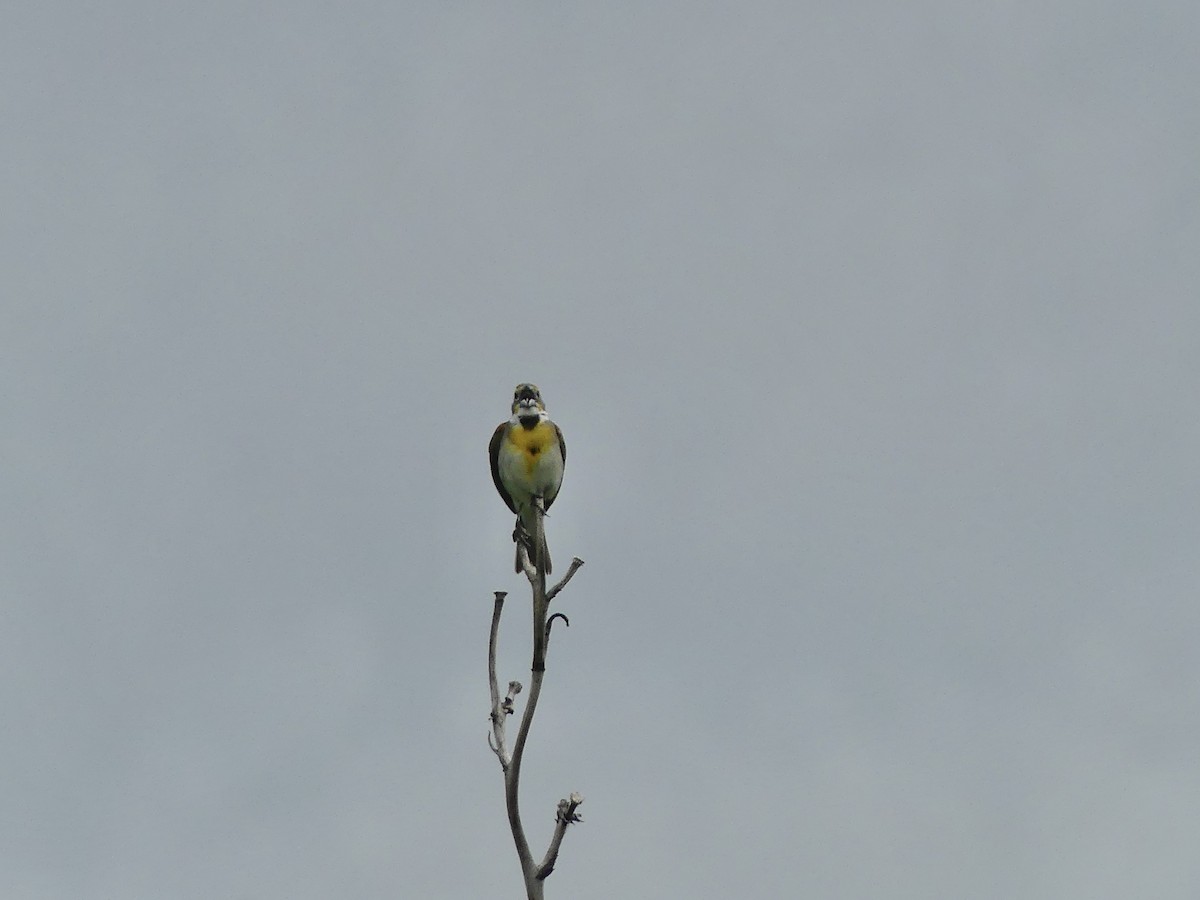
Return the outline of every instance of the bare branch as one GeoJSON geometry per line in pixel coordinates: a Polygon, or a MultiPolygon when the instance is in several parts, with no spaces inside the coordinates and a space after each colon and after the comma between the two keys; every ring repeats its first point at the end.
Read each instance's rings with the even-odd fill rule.
{"type": "MultiPolygon", "coordinates": [[[[533,597],[533,655],[532,668],[535,672],[544,671],[545,665],[546,639],[545,626],[548,609],[546,594],[544,561],[539,558],[538,563],[534,568],[533,576],[530,580],[533,597]]],[[[545,512],[543,498],[537,497],[534,502],[534,527],[533,544],[536,556],[541,557],[541,552],[545,544],[544,519],[545,512]]]]}
{"type": "Polygon", "coordinates": [[[522,690],[520,682],[510,681],[507,696],[501,699],[496,671],[496,651],[500,619],[505,593],[496,591],[489,645],[489,683],[492,705],[492,733],[488,735],[489,745],[499,758],[504,776],[506,809],[526,886],[528,900],[543,900],[543,880],[553,871],[567,826],[581,820],[576,811],[583,798],[575,792],[558,804],[556,828],[546,855],[540,864],[534,862],[522,824],[519,808],[520,775],[525,747],[540,696],[545,670],[545,659],[550,630],[555,619],[561,618],[568,627],[567,617],[559,612],[548,618],[549,601],[561,591],[584,562],[574,557],[566,573],[548,594],[541,550],[544,546],[544,505],[540,498],[536,501],[534,534],[531,543],[536,549],[537,561],[531,560],[524,541],[517,540],[518,559],[532,589],[534,641],[529,692],[512,749],[508,752],[505,735],[506,717],[515,713],[515,695],[522,690]]]}
{"type": "Polygon", "coordinates": [[[583,801],[583,797],[578,792],[572,792],[569,798],[561,799],[558,805],[556,819],[556,827],[545,857],[538,870],[536,877],[540,880],[544,880],[554,869],[562,840],[569,825],[583,821],[576,811],[583,801]]]}
{"type": "Polygon", "coordinates": [[[520,775],[525,744],[540,694],[542,679],[544,671],[536,671],[531,672],[531,683],[530,690],[508,765],[504,768],[506,805],[510,827],[516,847],[522,870],[525,874],[528,888],[529,876],[534,864],[519,812],[519,791],[520,775]]]}
{"type": "Polygon", "coordinates": [[[568,570],[560,581],[552,588],[547,592],[546,597],[547,603],[553,600],[562,589],[571,579],[578,570],[584,563],[584,561],[575,556],[571,562],[568,570]]]}
{"type": "MultiPolygon", "coordinates": [[[[499,626],[506,592],[497,590],[494,594],[494,606],[489,641],[488,668],[491,703],[491,713],[492,731],[489,735],[489,745],[497,755],[503,768],[507,770],[508,762],[505,737],[505,716],[511,709],[506,710],[505,705],[501,702],[496,671],[496,657],[499,626]]],[[[510,690],[506,704],[511,708],[511,698],[514,693],[510,682],[510,690]]]]}
{"type": "Polygon", "coordinates": [[[515,787],[519,780],[524,749],[540,694],[544,672],[535,670],[531,674],[531,683],[530,692],[522,716],[512,754],[510,769],[510,779],[515,787]]]}

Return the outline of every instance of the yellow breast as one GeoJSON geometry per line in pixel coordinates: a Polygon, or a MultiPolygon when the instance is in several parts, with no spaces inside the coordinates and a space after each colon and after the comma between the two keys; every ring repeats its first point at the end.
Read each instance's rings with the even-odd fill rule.
{"type": "Polygon", "coordinates": [[[550,423],[542,421],[530,429],[519,426],[510,428],[508,434],[508,441],[520,451],[523,457],[527,473],[531,473],[541,454],[557,446],[558,439],[556,431],[550,423]]]}

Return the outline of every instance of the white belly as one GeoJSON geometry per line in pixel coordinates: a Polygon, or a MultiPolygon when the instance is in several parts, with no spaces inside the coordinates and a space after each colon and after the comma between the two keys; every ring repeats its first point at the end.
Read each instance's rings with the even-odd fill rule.
{"type": "Polygon", "coordinates": [[[518,508],[525,508],[535,496],[541,496],[548,503],[554,500],[561,485],[564,466],[561,451],[556,442],[546,445],[536,456],[505,442],[499,455],[498,466],[502,481],[518,508]]]}

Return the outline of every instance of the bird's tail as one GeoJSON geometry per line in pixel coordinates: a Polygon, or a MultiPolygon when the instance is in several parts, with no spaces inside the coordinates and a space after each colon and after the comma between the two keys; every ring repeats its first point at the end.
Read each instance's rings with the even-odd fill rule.
{"type": "Polygon", "coordinates": [[[536,571],[540,567],[544,575],[550,575],[552,570],[550,555],[544,534],[544,527],[542,530],[540,550],[536,547],[531,527],[528,527],[518,515],[513,537],[517,545],[515,553],[515,572],[520,575],[523,571],[520,548],[524,547],[527,556],[536,571]]]}

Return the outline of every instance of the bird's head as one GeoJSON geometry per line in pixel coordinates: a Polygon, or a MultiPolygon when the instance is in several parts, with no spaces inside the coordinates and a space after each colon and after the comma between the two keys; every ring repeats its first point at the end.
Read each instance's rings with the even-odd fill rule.
{"type": "Polygon", "coordinates": [[[521,419],[530,418],[539,418],[541,414],[545,412],[545,406],[536,385],[529,383],[523,383],[515,386],[512,404],[512,412],[521,419]]]}

